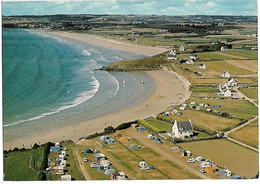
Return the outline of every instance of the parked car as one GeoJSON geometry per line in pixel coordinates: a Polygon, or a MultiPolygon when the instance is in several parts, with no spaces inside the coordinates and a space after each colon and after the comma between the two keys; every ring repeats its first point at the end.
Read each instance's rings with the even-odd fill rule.
{"type": "Polygon", "coordinates": [[[83,158],[84,163],[85,162],[88,162],[88,159],[87,158],[83,158]]]}
{"type": "Polygon", "coordinates": [[[196,161],[194,157],[190,158],[186,161],[189,163],[194,163],[196,161]]]}
{"type": "Polygon", "coordinates": [[[205,170],[201,168],[201,169],[198,170],[202,173],[206,173],[206,171],[205,170]]]}
{"type": "Polygon", "coordinates": [[[90,162],[90,167],[92,168],[96,168],[100,165],[94,162],[92,162],[91,164],[90,162]]]}

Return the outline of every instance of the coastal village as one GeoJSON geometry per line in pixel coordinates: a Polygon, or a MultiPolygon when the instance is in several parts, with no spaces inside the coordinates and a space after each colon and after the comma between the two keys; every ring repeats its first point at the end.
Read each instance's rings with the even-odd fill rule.
{"type": "MultiPolygon", "coordinates": [[[[217,24],[216,30],[209,30],[201,35],[197,32],[171,32],[163,26],[143,28],[132,26],[132,27],[121,25],[90,28],[88,33],[116,40],[126,41],[127,43],[163,47],[166,51],[155,56],[129,61],[119,61],[111,64],[101,69],[110,72],[121,71],[125,72],[158,70],[169,73],[174,77],[178,76],[187,90],[187,98],[182,94],[177,94],[179,101],[171,101],[164,111],[153,114],[146,118],[114,125],[108,123],[104,128],[104,132],[98,132],[80,138],[75,142],[68,140],[31,145],[31,148],[14,148],[4,151],[4,171],[6,180],[59,180],[63,181],[80,180],[149,180],[156,179],[160,180],[173,179],[247,179],[258,178],[259,172],[258,115],[258,100],[257,25],[254,21],[250,22],[239,20],[230,21],[222,19],[217,24]],[[21,174],[17,167],[22,168],[27,178],[21,174]],[[10,173],[15,171],[16,175],[10,173]]],[[[184,21],[185,17],[177,25],[192,27],[208,26],[202,17],[192,23],[184,21]]],[[[145,25],[154,20],[154,16],[147,18],[134,17],[140,22],[145,21],[145,25]]],[[[106,22],[110,18],[114,21],[118,21],[117,17],[102,16],[97,19],[106,22]]],[[[17,27],[31,26],[35,28],[36,22],[32,24],[16,23],[17,27]]],[[[129,20],[131,16],[123,16],[121,21],[129,20]]],[[[14,17],[8,17],[7,21],[9,26],[14,17]]],[[[168,17],[165,21],[172,20],[168,17]]]]}

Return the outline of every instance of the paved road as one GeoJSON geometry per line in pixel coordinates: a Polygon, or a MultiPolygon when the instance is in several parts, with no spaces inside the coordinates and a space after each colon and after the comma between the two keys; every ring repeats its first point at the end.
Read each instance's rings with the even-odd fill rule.
{"type": "Polygon", "coordinates": [[[76,156],[77,159],[79,164],[80,169],[86,180],[90,180],[91,179],[88,173],[87,173],[83,164],[83,161],[79,154],[78,150],[72,149],[74,156],[76,156]]]}

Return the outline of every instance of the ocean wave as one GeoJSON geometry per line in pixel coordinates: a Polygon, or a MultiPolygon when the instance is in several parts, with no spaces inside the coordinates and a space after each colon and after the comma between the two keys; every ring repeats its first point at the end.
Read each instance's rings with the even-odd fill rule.
{"type": "Polygon", "coordinates": [[[66,40],[62,40],[62,39],[55,37],[51,37],[56,40],[57,40],[62,43],[66,42],[66,40]]]}
{"type": "Polygon", "coordinates": [[[98,92],[100,84],[98,80],[93,76],[92,79],[94,80],[91,82],[90,83],[93,88],[92,90],[83,92],[84,93],[79,94],[77,98],[73,101],[64,106],[61,107],[50,112],[44,113],[38,116],[33,117],[26,120],[22,120],[9,124],[7,124],[2,127],[6,128],[5,127],[13,126],[18,124],[35,120],[48,116],[55,114],[70,108],[75,107],[85,102],[94,97],[94,95],[98,92]]]}
{"type": "Polygon", "coordinates": [[[83,55],[90,56],[91,55],[88,51],[84,49],[82,52],[83,55]]]}
{"type": "Polygon", "coordinates": [[[105,61],[110,61],[102,55],[101,54],[99,59],[105,61]]]}
{"type": "Polygon", "coordinates": [[[91,51],[98,54],[102,54],[102,53],[92,48],[88,50],[90,50],[91,51]]]}

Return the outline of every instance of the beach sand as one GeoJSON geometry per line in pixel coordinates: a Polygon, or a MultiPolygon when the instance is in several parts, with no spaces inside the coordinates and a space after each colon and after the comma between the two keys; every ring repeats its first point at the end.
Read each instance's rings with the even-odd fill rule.
{"type": "MultiPolygon", "coordinates": [[[[183,102],[189,98],[189,82],[185,78],[180,76],[176,73],[172,71],[167,71],[169,70],[165,68],[159,71],[151,71],[145,72],[153,78],[157,85],[157,86],[153,94],[148,98],[143,101],[136,104],[128,108],[118,112],[100,117],[95,119],[84,122],[70,126],[57,129],[14,141],[15,142],[4,142],[4,149],[12,149],[15,147],[23,147],[28,148],[35,143],[42,144],[48,142],[53,142],[65,140],[72,140],[75,142],[77,142],[79,138],[92,134],[96,132],[102,132],[106,126],[116,126],[122,123],[144,118],[151,116],[155,116],[162,111],[167,110],[173,102],[179,104],[183,102]]],[[[149,52],[155,54],[156,50],[152,50],[149,52]]],[[[69,32],[63,34],[69,35],[72,37],[69,32]]],[[[108,46],[110,42],[104,42],[108,46]]],[[[124,47],[127,47],[123,42],[124,47]]],[[[137,49],[138,53],[141,50],[137,49]]],[[[85,41],[82,38],[81,41],[85,41]]],[[[134,47],[132,51],[134,53],[134,47]]],[[[110,45],[113,47],[113,44],[110,45]]]]}
{"type": "Polygon", "coordinates": [[[167,51],[165,48],[153,47],[149,47],[141,46],[133,44],[125,43],[126,42],[121,42],[109,39],[105,39],[105,38],[93,35],[83,34],[74,33],[64,32],[48,32],[48,34],[51,34],[68,38],[80,41],[86,42],[90,44],[106,48],[111,49],[122,51],[129,52],[139,55],[143,55],[150,56],[154,55],[167,51]]]}

